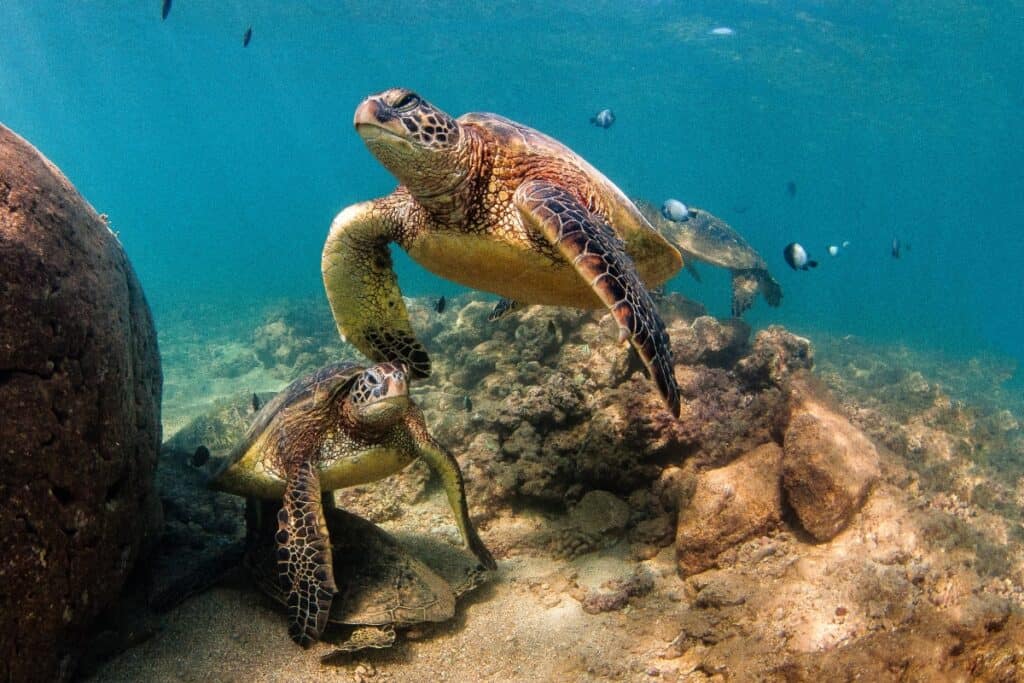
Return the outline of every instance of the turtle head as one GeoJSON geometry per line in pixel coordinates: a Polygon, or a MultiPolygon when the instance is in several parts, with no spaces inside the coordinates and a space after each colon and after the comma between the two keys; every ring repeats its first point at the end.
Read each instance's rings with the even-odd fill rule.
{"type": "Polygon", "coordinates": [[[408,392],[406,367],[397,363],[382,363],[364,370],[356,379],[349,393],[349,398],[352,414],[360,424],[373,427],[388,427],[399,421],[406,414],[411,404],[408,392]]]}
{"type": "Polygon", "coordinates": [[[410,89],[394,88],[367,97],[355,111],[354,124],[358,133],[371,152],[415,196],[434,196],[445,193],[461,182],[468,172],[460,152],[463,135],[459,123],[449,115],[435,107],[410,89]]]}

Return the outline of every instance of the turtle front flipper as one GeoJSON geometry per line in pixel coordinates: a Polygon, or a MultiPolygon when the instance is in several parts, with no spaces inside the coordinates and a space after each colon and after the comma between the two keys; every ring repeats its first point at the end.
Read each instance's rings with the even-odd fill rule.
{"type": "Polygon", "coordinates": [[[494,570],[497,566],[493,556],[480,538],[469,516],[463,477],[458,462],[452,454],[429,434],[422,411],[417,407],[412,407],[406,419],[406,425],[412,437],[419,455],[440,478],[461,534],[467,547],[487,569],[494,570]]]}
{"type": "Polygon", "coordinates": [[[306,648],[319,639],[328,622],[331,604],[337,589],[333,575],[331,546],[322,505],[319,478],[315,466],[307,461],[297,465],[289,474],[281,509],[278,514],[278,530],[276,535],[279,578],[287,598],[289,634],[295,642],[306,648]]]}
{"type": "Polygon", "coordinates": [[[674,374],[668,335],[654,304],[622,242],[601,218],[593,214],[565,189],[546,181],[530,180],[519,186],[513,199],[524,221],[546,237],[574,267],[614,315],[620,327],[620,340],[629,339],[647,368],[669,410],[678,418],[680,410],[680,397],[674,374]]]}
{"type": "Polygon", "coordinates": [[[430,376],[430,361],[427,352],[414,335],[393,267],[388,244],[394,240],[397,229],[387,198],[348,206],[334,219],[322,255],[322,273],[328,300],[339,331],[344,338],[369,358],[377,362],[394,361],[404,363],[416,378],[430,376]]]}

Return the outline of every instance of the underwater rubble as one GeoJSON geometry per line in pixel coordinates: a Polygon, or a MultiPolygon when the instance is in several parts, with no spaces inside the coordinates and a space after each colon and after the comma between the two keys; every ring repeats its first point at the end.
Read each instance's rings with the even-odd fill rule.
{"type": "MultiPolygon", "coordinates": [[[[456,454],[465,476],[470,511],[501,569],[451,624],[413,628],[389,650],[355,654],[328,667],[281,636],[283,616],[235,585],[212,589],[169,613],[167,631],[100,668],[97,680],[117,680],[153,665],[183,675],[171,654],[192,638],[192,622],[226,628],[232,636],[190,662],[189,675],[233,676],[240,670],[224,663],[260,644],[254,680],[276,680],[279,671],[312,680],[409,680],[432,676],[494,679],[835,680],[1019,680],[1024,673],[1024,533],[1020,513],[1024,492],[1019,410],[956,400],[923,370],[904,370],[880,348],[829,341],[822,348],[775,325],[754,334],[742,321],[708,317],[700,306],[670,293],[659,304],[671,335],[683,405],[678,422],[666,414],[636,358],[616,341],[615,324],[607,315],[544,307],[528,307],[493,323],[486,320],[494,302],[467,294],[450,300],[443,316],[428,299],[408,301],[412,323],[432,355],[434,374],[411,388],[435,436],[456,454]]],[[[439,535],[459,542],[427,468],[418,464],[384,481],[335,492],[338,504],[396,533],[439,535]]],[[[252,344],[267,375],[285,382],[341,349],[329,319],[314,311],[304,331],[280,307],[256,323],[252,344]]],[[[251,419],[251,390],[240,386],[168,439],[162,457],[181,469],[200,443],[221,456],[251,419]]],[[[204,547],[218,547],[207,534],[239,539],[242,527],[227,528],[232,503],[206,503],[160,479],[160,486],[179,547],[189,544],[185,509],[197,505],[204,547]]]]}

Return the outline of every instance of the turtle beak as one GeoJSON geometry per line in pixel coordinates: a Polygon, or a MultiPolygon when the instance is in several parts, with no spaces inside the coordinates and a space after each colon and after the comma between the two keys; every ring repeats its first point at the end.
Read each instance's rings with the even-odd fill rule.
{"type": "Polygon", "coordinates": [[[369,97],[360,104],[355,111],[353,123],[358,134],[367,142],[374,141],[385,135],[401,138],[402,127],[397,125],[398,121],[388,108],[376,97],[369,97]]]}
{"type": "Polygon", "coordinates": [[[354,124],[357,129],[362,125],[378,125],[389,117],[381,115],[381,106],[377,99],[372,97],[366,99],[357,107],[354,117],[354,124]]]}

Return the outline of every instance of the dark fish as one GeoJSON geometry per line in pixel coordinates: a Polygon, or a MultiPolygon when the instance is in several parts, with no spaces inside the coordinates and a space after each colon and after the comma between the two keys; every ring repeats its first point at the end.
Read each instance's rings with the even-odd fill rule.
{"type": "Polygon", "coordinates": [[[802,245],[794,242],[787,245],[784,249],[783,255],[788,265],[795,270],[806,270],[817,267],[818,263],[810,259],[806,251],[802,245]]]}
{"type": "MultiPolygon", "coordinates": [[[[211,454],[208,448],[204,445],[199,445],[190,459],[190,464],[195,467],[202,467],[209,459],[211,454]]],[[[169,5],[170,0],[167,0],[167,4],[169,5]]]]}
{"type": "Polygon", "coordinates": [[[501,299],[488,316],[487,321],[493,322],[504,317],[514,310],[520,307],[520,305],[517,301],[509,299],[501,299]]]}
{"type": "Polygon", "coordinates": [[[251,402],[253,411],[258,412],[262,406],[262,402],[258,396],[254,391],[253,393],[251,402]]]}
{"type": "Polygon", "coordinates": [[[615,116],[611,109],[603,109],[595,115],[590,118],[590,122],[594,125],[606,129],[612,126],[615,121],[615,116]]]}
{"type": "Polygon", "coordinates": [[[558,331],[557,327],[553,320],[549,319],[548,324],[548,331],[552,336],[557,337],[558,331]]]}
{"type": "Polygon", "coordinates": [[[245,32],[243,38],[243,48],[248,46],[250,44],[252,37],[252,28],[250,25],[245,32]]]}
{"type": "Polygon", "coordinates": [[[789,180],[786,185],[786,191],[787,195],[791,198],[795,197],[797,190],[797,186],[794,180],[789,180]]]}
{"type": "Polygon", "coordinates": [[[466,412],[471,412],[473,409],[473,404],[469,396],[465,395],[463,399],[463,406],[466,412]]]}
{"type": "Polygon", "coordinates": [[[444,296],[441,296],[436,302],[434,306],[435,312],[439,314],[443,313],[446,307],[446,300],[444,296]]]}
{"type": "Polygon", "coordinates": [[[899,259],[900,257],[901,244],[899,239],[893,239],[891,246],[891,254],[894,259],[899,259]]]}
{"type": "Polygon", "coordinates": [[[172,0],[163,0],[162,9],[162,20],[165,20],[168,16],[170,12],[172,4],[172,0]]]}

